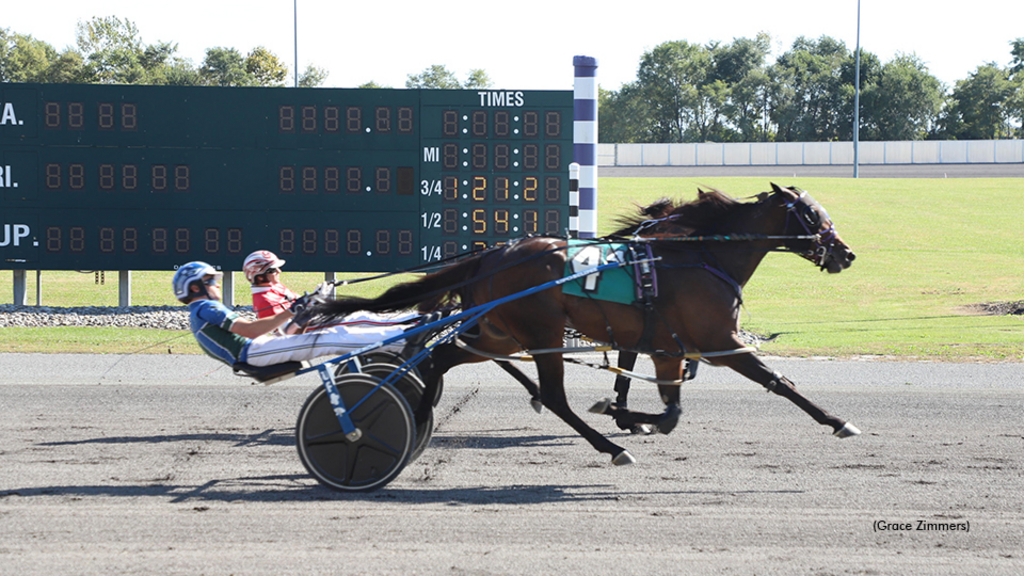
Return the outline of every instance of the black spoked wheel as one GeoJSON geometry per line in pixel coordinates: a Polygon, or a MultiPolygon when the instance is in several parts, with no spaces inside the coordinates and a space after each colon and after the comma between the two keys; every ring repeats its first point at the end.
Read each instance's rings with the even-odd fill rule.
{"type": "Polygon", "coordinates": [[[326,487],[341,491],[373,491],[385,485],[396,477],[408,462],[415,443],[415,429],[412,412],[403,395],[394,388],[386,385],[375,389],[380,381],[366,374],[346,374],[337,379],[337,388],[359,433],[358,438],[349,438],[343,433],[324,387],[319,387],[308,397],[299,414],[296,429],[297,446],[300,459],[308,472],[326,487]]]}
{"type": "MultiPolygon", "coordinates": [[[[416,374],[409,372],[392,384],[404,397],[414,412],[421,402],[425,387],[422,381],[416,374]]],[[[411,463],[418,458],[429,444],[434,426],[432,407],[425,421],[416,421],[416,442],[410,459],[411,463]]],[[[399,366],[388,363],[365,364],[362,368],[365,373],[382,380],[398,370],[399,366]]]]}

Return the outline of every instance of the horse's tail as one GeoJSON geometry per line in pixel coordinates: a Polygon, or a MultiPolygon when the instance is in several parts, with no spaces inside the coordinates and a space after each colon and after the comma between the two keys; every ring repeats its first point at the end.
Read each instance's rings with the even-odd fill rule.
{"type": "Polygon", "coordinates": [[[476,255],[414,281],[395,285],[376,298],[345,297],[318,305],[315,310],[315,322],[319,323],[339,318],[358,311],[385,312],[394,312],[415,307],[424,312],[431,310],[452,297],[452,293],[474,277],[480,265],[480,255],[476,255]]]}

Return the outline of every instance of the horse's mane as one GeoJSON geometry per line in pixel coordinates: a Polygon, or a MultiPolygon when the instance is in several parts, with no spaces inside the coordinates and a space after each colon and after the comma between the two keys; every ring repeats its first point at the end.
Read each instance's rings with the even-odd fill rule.
{"type": "Polygon", "coordinates": [[[620,228],[611,236],[686,236],[701,232],[714,231],[718,223],[733,213],[736,208],[743,205],[735,199],[717,190],[699,190],[697,199],[685,203],[663,198],[645,207],[638,206],[638,214],[617,218],[616,223],[620,228]]]}

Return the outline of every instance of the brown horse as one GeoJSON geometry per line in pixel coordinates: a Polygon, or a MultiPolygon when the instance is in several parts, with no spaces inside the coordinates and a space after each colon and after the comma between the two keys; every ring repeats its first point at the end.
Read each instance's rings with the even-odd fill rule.
{"type": "MultiPolygon", "coordinates": [[[[623,228],[613,236],[639,238],[652,245],[660,291],[654,302],[654,320],[645,332],[645,315],[640,307],[566,295],[556,287],[497,306],[482,318],[471,342],[472,349],[498,355],[562,347],[564,329],[568,324],[592,339],[613,344],[617,348],[651,354],[655,368],[659,392],[667,408],[662,415],[643,415],[622,409],[618,416],[657,423],[659,431],[668,434],[678,421],[683,357],[702,357],[713,365],[726,366],[797,404],[820,424],[830,426],[838,438],[860,434],[854,426],[829,414],[802,396],[787,378],[767,367],[738,337],[742,289],[768,251],[792,251],[833,274],[848,268],[856,256],[840,238],[825,210],[803,191],[772,185],[773,191],[759,194],[754,201],[741,202],[716,191],[700,191],[696,200],[679,206],[665,200],[645,208],[640,216],[622,221],[623,228]]],[[[342,315],[358,310],[388,311],[416,306],[431,308],[448,299],[467,309],[562,278],[566,262],[566,240],[552,237],[531,237],[470,257],[446,269],[392,288],[376,299],[343,299],[323,304],[320,315],[342,315]]],[[[629,453],[590,427],[569,408],[564,388],[561,353],[535,354],[542,403],[569,424],[601,452],[609,454],[616,465],[635,462],[629,453]]],[[[415,417],[421,422],[440,396],[439,377],[456,365],[489,360],[453,343],[438,346],[420,367],[427,387],[415,417]]]]}

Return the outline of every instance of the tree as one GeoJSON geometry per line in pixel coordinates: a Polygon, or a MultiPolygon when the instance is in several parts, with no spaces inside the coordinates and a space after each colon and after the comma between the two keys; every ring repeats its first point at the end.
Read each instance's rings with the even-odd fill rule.
{"type": "Polygon", "coordinates": [[[250,78],[246,71],[245,60],[239,51],[233,48],[216,47],[207,49],[204,60],[199,69],[199,74],[205,84],[216,86],[250,86],[250,78]]]}
{"type": "Polygon", "coordinates": [[[1017,137],[1024,139],[1024,38],[1018,38],[1010,42],[1012,58],[1009,70],[1010,75],[1010,79],[1014,87],[1014,93],[1007,103],[1008,113],[1018,121],[1017,137]]]}
{"type": "Polygon", "coordinates": [[[434,89],[459,89],[462,87],[454,73],[450,71],[443,65],[432,65],[417,75],[409,74],[406,83],[406,88],[413,89],[417,88],[434,89]]]}
{"type": "Polygon", "coordinates": [[[724,104],[723,112],[732,126],[735,135],[730,139],[747,142],[769,141],[772,133],[769,126],[767,108],[770,79],[765,70],[765,60],[771,49],[771,37],[766,33],[759,33],[755,39],[739,38],[730,45],[724,46],[715,53],[716,77],[728,83],[730,87],[729,100],[724,104]]]}
{"type": "MultiPolygon", "coordinates": [[[[106,17],[80,22],[76,28],[76,46],[59,52],[45,42],[0,28],[0,82],[109,83],[168,85],[263,86],[284,86],[288,76],[288,68],[276,55],[259,45],[243,57],[237,49],[219,47],[207,49],[203,63],[197,68],[190,60],[177,57],[177,44],[169,42],[144,43],[135,23],[115,17],[106,17]]],[[[299,85],[305,87],[321,86],[327,77],[327,70],[309,65],[299,78],[299,85]]],[[[479,71],[486,82],[486,75],[479,71]]]]}
{"type": "Polygon", "coordinates": [[[463,87],[466,89],[482,89],[491,87],[493,83],[487,74],[483,69],[472,69],[463,87]]]}
{"type": "MultiPolygon", "coordinates": [[[[848,83],[844,81],[844,64],[851,60],[848,72],[853,72],[852,55],[843,42],[824,36],[815,41],[799,36],[790,50],[779,57],[771,72],[773,82],[776,86],[771,95],[771,118],[778,129],[778,139],[784,141],[830,141],[852,132],[852,119],[853,81],[851,77],[848,83]],[[843,84],[849,86],[849,90],[843,91],[843,84]]],[[[862,71],[865,64],[862,53],[862,71]]],[[[862,74],[862,87],[865,79],[862,74]]]]}
{"type": "Polygon", "coordinates": [[[459,82],[457,76],[443,65],[432,65],[419,74],[408,74],[405,87],[411,89],[476,89],[490,87],[492,83],[485,71],[481,69],[472,69],[464,84],[459,82]]]}
{"type": "Polygon", "coordinates": [[[78,47],[98,83],[138,83],[145,78],[145,69],[142,64],[145,47],[141,40],[137,27],[130,21],[111,16],[104,18],[95,17],[85,22],[78,22],[76,37],[78,47]]]}
{"type": "Polygon", "coordinates": [[[47,68],[44,76],[33,81],[45,83],[91,83],[94,79],[87,67],[84,59],[80,52],[71,48],[67,48],[56,56],[47,68]]]}
{"type": "Polygon", "coordinates": [[[1010,73],[1014,75],[1024,72],[1024,38],[1018,38],[1010,42],[1011,48],[1012,61],[1011,62],[1010,73]]]}
{"type": "Polygon", "coordinates": [[[649,126],[647,130],[656,142],[683,142],[688,128],[696,117],[699,96],[697,87],[703,84],[710,72],[711,57],[703,47],[683,41],[664,42],[643,55],[638,70],[637,87],[649,106],[649,126]]]}
{"type": "Polygon", "coordinates": [[[608,125],[628,141],[677,142],[731,141],[749,139],[766,138],[765,113],[767,77],[764,73],[764,60],[770,50],[770,36],[760,33],[756,39],[737,38],[730,44],[713,43],[703,46],[681,41],[665,42],[642,56],[637,81],[625,86],[617,93],[608,93],[603,97],[601,115],[602,135],[608,125]]]}
{"type": "Polygon", "coordinates": [[[81,55],[72,48],[59,53],[50,45],[29,35],[16,34],[8,29],[0,29],[0,82],[84,82],[89,80],[81,55]]]}
{"type": "Polygon", "coordinates": [[[943,102],[943,91],[940,81],[929,73],[923,61],[915,55],[898,54],[894,59],[884,65],[876,77],[863,88],[861,97],[862,109],[862,137],[867,140],[917,140],[925,138],[933,128],[943,102]]]}
{"type": "Polygon", "coordinates": [[[636,82],[623,85],[618,92],[599,89],[598,104],[599,123],[600,127],[599,138],[601,142],[618,143],[632,143],[657,142],[649,132],[649,128],[653,125],[650,108],[636,82]]]}
{"type": "Polygon", "coordinates": [[[327,70],[309,64],[306,69],[300,74],[298,86],[304,88],[321,86],[326,80],[329,74],[327,70]]]}
{"type": "Polygon", "coordinates": [[[247,55],[244,62],[244,68],[250,85],[261,86],[283,86],[288,75],[288,69],[277,56],[264,47],[258,46],[247,55]]]}
{"type": "Polygon", "coordinates": [[[958,81],[948,101],[945,113],[940,121],[940,136],[950,139],[964,140],[1005,138],[1012,134],[1012,129],[1009,123],[1009,109],[1015,95],[1015,85],[1010,80],[1008,70],[1001,69],[994,62],[978,67],[967,79],[958,81]]]}

